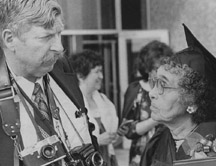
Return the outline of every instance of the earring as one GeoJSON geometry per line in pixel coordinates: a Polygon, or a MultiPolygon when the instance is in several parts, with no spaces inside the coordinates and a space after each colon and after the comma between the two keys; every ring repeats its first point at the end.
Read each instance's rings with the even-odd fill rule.
{"type": "Polygon", "coordinates": [[[187,111],[190,115],[191,114],[195,112],[195,111],[194,107],[190,106],[188,106],[187,111]]]}

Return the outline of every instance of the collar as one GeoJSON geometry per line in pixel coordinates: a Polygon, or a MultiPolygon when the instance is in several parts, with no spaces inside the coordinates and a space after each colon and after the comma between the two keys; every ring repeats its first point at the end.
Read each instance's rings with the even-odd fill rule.
{"type": "MultiPolygon", "coordinates": [[[[33,97],[32,96],[33,91],[35,86],[35,84],[21,76],[18,76],[14,77],[14,78],[19,86],[20,86],[29,98],[33,97]]],[[[39,83],[44,91],[42,80],[43,81],[42,77],[38,79],[35,83],[39,83]]]]}
{"type": "MultiPolygon", "coordinates": [[[[15,74],[11,69],[9,65],[7,64],[9,69],[11,73],[13,78],[14,78],[18,85],[19,85],[29,98],[33,97],[32,96],[33,91],[34,89],[34,85],[35,87],[34,83],[21,76],[19,76],[15,75],[15,74]]],[[[36,83],[36,82],[40,84],[44,92],[43,81],[43,77],[42,77],[38,79],[37,79],[35,83],[36,83]]]]}

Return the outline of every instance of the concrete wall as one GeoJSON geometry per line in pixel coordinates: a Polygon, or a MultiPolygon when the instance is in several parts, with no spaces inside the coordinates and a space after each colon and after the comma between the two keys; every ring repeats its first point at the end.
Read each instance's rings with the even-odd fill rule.
{"type": "Polygon", "coordinates": [[[216,0],[150,0],[150,29],[159,29],[164,28],[169,30],[170,34],[170,39],[171,47],[176,51],[177,51],[186,47],[186,43],[182,23],[185,23],[193,33],[206,48],[212,53],[216,56],[216,18],[215,20],[216,12],[216,0]]]}
{"type": "Polygon", "coordinates": [[[65,28],[68,29],[97,29],[97,24],[98,26],[97,19],[97,6],[96,4],[97,0],[58,0],[58,1],[61,6],[63,10],[65,22],[65,28]]]}

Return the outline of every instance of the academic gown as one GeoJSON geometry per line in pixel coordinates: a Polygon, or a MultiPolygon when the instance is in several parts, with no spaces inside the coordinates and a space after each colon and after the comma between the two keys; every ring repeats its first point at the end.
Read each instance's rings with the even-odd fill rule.
{"type": "MultiPolygon", "coordinates": [[[[150,103],[149,92],[142,88],[141,83],[143,83],[139,81],[135,81],[130,84],[127,89],[124,98],[125,96],[122,118],[131,119],[135,121],[142,121],[141,118],[141,114],[145,112],[147,116],[145,120],[149,117],[151,113],[150,108],[150,103]]],[[[153,134],[155,129],[154,128],[142,135],[138,135],[137,133],[133,132],[133,128],[130,128],[128,133],[125,135],[127,138],[132,140],[129,152],[129,162],[131,166],[135,163],[139,164],[141,155],[142,154],[147,142],[151,137],[153,134]]]]}
{"type": "MultiPolygon", "coordinates": [[[[169,129],[166,126],[159,128],[158,129],[154,135],[149,141],[143,154],[141,159],[140,166],[172,166],[174,160],[178,160],[189,159],[192,157],[184,152],[182,145],[176,153],[176,148],[174,139],[173,139],[169,129]]],[[[216,122],[204,122],[206,123],[202,123],[193,131],[195,132],[201,135],[204,139],[206,135],[211,134],[215,137],[216,137],[216,122]]]]}
{"type": "Polygon", "coordinates": [[[130,117],[128,117],[128,115],[131,110],[133,106],[134,99],[135,99],[138,93],[140,88],[141,88],[141,86],[139,82],[140,81],[134,81],[136,82],[131,82],[133,83],[129,84],[129,87],[128,87],[124,96],[124,101],[125,99],[124,103],[123,110],[121,118],[121,122],[123,118],[130,119],[130,117]]]}

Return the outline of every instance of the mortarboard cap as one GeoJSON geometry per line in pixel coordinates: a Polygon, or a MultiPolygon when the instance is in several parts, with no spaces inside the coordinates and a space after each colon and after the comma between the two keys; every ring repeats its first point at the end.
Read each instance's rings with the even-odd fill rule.
{"type": "Polygon", "coordinates": [[[176,54],[177,62],[181,64],[186,64],[195,71],[206,78],[212,86],[216,87],[216,58],[200,43],[188,28],[185,24],[183,24],[185,33],[186,40],[187,42],[188,48],[185,49],[177,53],[176,54]]]}

